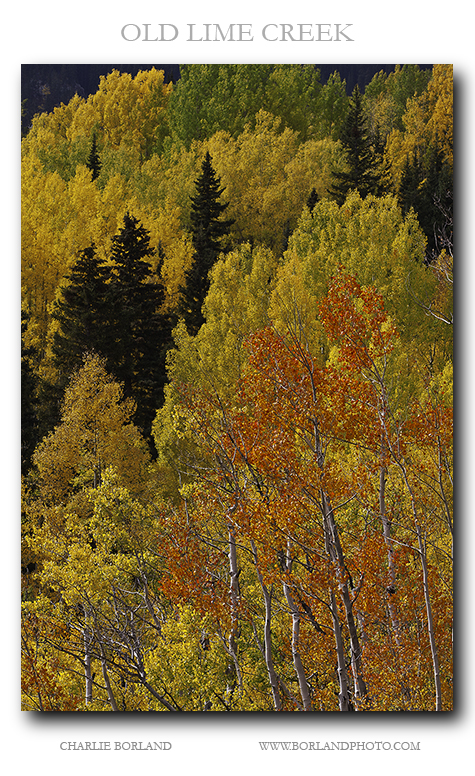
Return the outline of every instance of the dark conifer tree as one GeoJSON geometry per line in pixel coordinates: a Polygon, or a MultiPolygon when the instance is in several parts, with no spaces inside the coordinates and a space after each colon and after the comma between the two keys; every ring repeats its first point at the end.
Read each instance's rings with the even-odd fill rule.
{"type": "Polygon", "coordinates": [[[107,283],[110,272],[104,261],[97,255],[94,243],[83,250],[66,278],[68,282],[61,290],[61,294],[54,307],[52,317],[57,320],[59,327],[55,333],[52,346],[54,363],[59,375],[59,386],[63,389],[74,371],[82,365],[83,357],[86,352],[94,351],[106,356],[110,346],[111,331],[107,301],[107,283]]]}
{"type": "Polygon", "coordinates": [[[96,135],[94,132],[93,136],[91,149],[86,165],[91,170],[92,174],[92,180],[98,179],[102,165],[98,152],[96,135]]]}
{"type": "Polygon", "coordinates": [[[282,257],[288,247],[289,240],[292,233],[292,231],[289,220],[287,220],[284,226],[283,233],[282,242],[281,255],[282,257]]]}
{"type": "Polygon", "coordinates": [[[379,194],[379,177],[377,169],[379,160],[367,131],[365,118],[358,84],[353,90],[348,113],[340,138],[345,152],[348,170],[344,172],[333,172],[334,183],[329,193],[337,202],[341,206],[351,190],[357,190],[363,198],[372,193],[379,194]]]}
{"type": "Polygon", "coordinates": [[[426,260],[429,264],[438,253],[441,235],[446,232],[448,223],[452,221],[452,191],[453,183],[451,170],[444,160],[441,149],[436,144],[425,149],[420,149],[407,157],[398,194],[398,198],[401,209],[406,214],[412,207],[417,215],[419,223],[427,239],[426,260]]]}
{"type": "Polygon", "coordinates": [[[38,382],[38,398],[39,434],[41,438],[60,422],[61,404],[65,388],[72,373],[82,366],[84,354],[94,351],[106,357],[111,347],[112,332],[107,299],[107,283],[110,272],[104,261],[97,255],[94,243],[81,252],[68,275],[52,310],[52,318],[57,321],[58,326],[53,336],[52,348],[53,362],[56,374],[54,381],[41,377],[38,382]]]}
{"type": "Polygon", "coordinates": [[[312,212],[315,206],[319,200],[319,196],[314,186],[307,200],[306,204],[310,212],[312,212]]]}
{"type": "Polygon", "coordinates": [[[219,201],[224,189],[220,187],[220,180],[213,168],[211,155],[207,152],[203,162],[201,175],[195,182],[196,192],[195,196],[191,197],[192,205],[191,209],[192,241],[194,252],[192,265],[185,275],[185,285],[181,288],[182,300],[180,307],[180,313],[184,318],[190,334],[196,334],[204,321],[202,310],[203,303],[209,289],[209,273],[221,250],[222,240],[228,233],[233,220],[222,220],[221,217],[228,205],[219,201]]]}
{"type": "Polygon", "coordinates": [[[414,149],[411,156],[407,155],[404,164],[398,195],[398,201],[403,213],[407,214],[413,206],[416,210],[416,204],[418,197],[418,187],[421,180],[420,169],[419,171],[420,164],[418,155],[414,149]]]}
{"type": "Polygon", "coordinates": [[[108,368],[124,386],[125,395],[134,397],[137,407],[134,420],[146,437],[150,437],[151,427],[156,411],[163,401],[163,389],[166,377],[165,362],[166,351],[171,346],[171,329],[174,322],[159,312],[165,295],[163,284],[154,278],[151,266],[147,259],[153,255],[149,234],[136,218],[127,213],[124,218],[124,226],[112,241],[111,258],[113,262],[112,278],[108,288],[108,301],[113,328],[113,338],[107,357],[108,368]]]}

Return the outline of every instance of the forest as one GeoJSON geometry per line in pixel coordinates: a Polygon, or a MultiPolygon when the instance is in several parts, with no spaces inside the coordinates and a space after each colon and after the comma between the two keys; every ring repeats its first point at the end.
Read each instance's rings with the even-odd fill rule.
{"type": "Polygon", "coordinates": [[[452,711],[453,705],[453,70],[452,65],[398,65],[350,91],[337,69],[325,79],[314,65],[182,65],[176,83],[154,66],[132,75],[115,69],[101,77],[97,91],[36,114],[22,130],[21,185],[21,413],[21,709],[25,711],[312,712],[452,711]]]}

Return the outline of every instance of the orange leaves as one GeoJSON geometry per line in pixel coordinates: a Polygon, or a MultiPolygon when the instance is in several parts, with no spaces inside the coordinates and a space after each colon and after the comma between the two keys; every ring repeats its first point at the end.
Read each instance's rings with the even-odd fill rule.
{"type": "Polygon", "coordinates": [[[63,643],[67,643],[68,636],[67,629],[61,626],[45,623],[42,618],[31,614],[27,614],[23,617],[22,628],[22,635],[21,676],[22,710],[31,711],[78,711],[81,707],[81,698],[74,688],[66,686],[62,681],[63,675],[68,663],[68,656],[58,654],[48,643],[57,640],[63,643]]]}
{"type": "Polygon", "coordinates": [[[223,566],[226,562],[225,550],[220,551],[219,542],[206,542],[205,505],[200,504],[199,493],[197,501],[196,519],[191,520],[186,504],[162,520],[158,525],[157,546],[160,558],[161,575],[159,586],[166,599],[178,603],[192,603],[197,610],[215,617],[223,615],[227,608],[227,588],[223,566]]]}
{"type": "Polygon", "coordinates": [[[386,356],[391,352],[397,333],[384,309],[383,296],[373,287],[362,288],[353,276],[346,275],[341,271],[333,280],[327,296],[320,305],[320,314],[330,339],[339,343],[340,349],[340,359],[343,365],[349,368],[367,368],[373,371],[377,369],[377,360],[386,356]]]}
{"type": "MultiPolygon", "coordinates": [[[[191,386],[181,386],[181,394],[201,455],[194,498],[194,517],[203,533],[216,527],[217,516],[227,514],[247,576],[242,578],[242,611],[253,617],[254,605],[244,584],[257,576],[266,604],[266,618],[270,618],[269,590],[288,591],[272,604],[291,621],[302,626],[300,646],[308,674],[327,670],[328,661],[337,659],[312,620],[324,624],[328,631],[340,628],[362,659],[354,669],[357,702],[379,709],[429,708],[430,671],[419,551],[411,518],[408,485],[422,512],[425,501],[438,487],[440,504],[448,511],[449,503],[440,471],[451,434],[451,413],[434,400],[423,399],[414,391],[393,411],[394,391],[389,387],[388,374],[397,377],[399,336],[384,307],[382,296],[373,287],[361,287],[354,277],[340,273],[333,280],[319,312],[329,342],[335,346],[327,362],[313,355],[303,329],[282,333],[269,326],[253,333],[245,343],[248,357],[235,393],[226,397],[191,386]],[[329,590],[340,599],[339,626],[329,612],[329,590]],[[367,685],[369,701],[361,701],[367,685]],[[288,593],[297,609],[288,606],[288,593]],[[415,660],[421,675],[411,669],[415,660]]],[[[279,648],[289,662],[293,653],[289,634],[279,621],[279,648]]],[[[328,684],[312,686],[313,702],[328,707],[328,684]]],[[[439,539],[433,557],[444,551],[444,539],[439,539]]]]}

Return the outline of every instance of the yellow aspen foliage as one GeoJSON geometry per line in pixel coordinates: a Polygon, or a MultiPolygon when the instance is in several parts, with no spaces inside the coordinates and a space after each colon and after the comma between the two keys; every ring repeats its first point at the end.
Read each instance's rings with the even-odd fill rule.
{"type": "Polygon", "coordinates": [[[206,321],[195,340],[200,352],[200,362],[203,373],[211,372],[225,391],[233,386],[239,374],[243,356],[242,342],[249,334],[265,325],[268,319],[267,312],[270,293],[273,287],[277,261],[272,251],[264,246],[253,248],[247,243],[220,258],[212,268],[210,289],[204,305],[204,310],[206,321]]]}
{"type": "Polygon", "coordinates": [[[452,65],[435,65],[430,73],[409,65],[375,77],[363,102],[374,143],[382,135],[392,194],[363,196],[352,190],[340,207],[331,197],[334,174],[344,167],[343,147],[337,137],[349,104],[338,73],[323,87],[313,66],[183,66],[181,82],[174,88],[155,67],[132,76],[115,70],[102,78],[96,93],[35,117],[22,143],[22,296],[27,396],[25,419],[32,420],[22,498],[22,709],[45,711],[448,711],[452,705],[453,369],[452,361],[453,279],[451,202],[452,130],[452,65]],[[58,419],[55,331],[75,335],[75,293],[89,305],[87,281],[75,285],[68,276],[76,261],[90,246],[94,293],[117,299],[110,332],[142,325],[139,312],[115,251],[126,216],[141,223],[150,246],[148,283],[157,284],[157,347],[141,349],[135,366],[149,373],[135,404],[99,355],[89,352],[65,389],[58,419]],[[195,184],[208,151],[233,223],[223,252],[213,254],[199,331],[192,337],[179,315],[181,291],[198,252],[191,215],[195,184]],[[156,459],[134,423],[158,384],[149,408],[156,459]],[[73,293],[70,318],[51,317],[70,280],[73,293]]]}
{"type": "Polygon", "coordinates": [[[315,189],[320,199],[326,196],[332,185],[334,171],[341,171],[344,167],[341,144],[328,137],[320,140],[310,140],[300,145],[293,159],[288,162],[285,168],[286,180],[285,193],[281,207],[288,207],[287,202],[290,206],[290,211],[295,219],[299,217],[303,207],[307,202],[310,192],[315,189]]]}
{"type": "Polygon", "coordinates": [[[406,162],[416,152],[428,146],[436,147],[442,151],[443,161],[453,167],[453,66],[436,64],[433,68],[432,75],[427,88],[423,93],[408,100],[406,110],[402,118],[404,130],[394,129],[387,138],[385,156],[391,171],[394,191],[398,191],[406,162]]]}
{"type": "MultiPolygon", "coordinates": [[[[187,419],[177,401],[173,383],[190,382],[204,387],[209,386],[227,396],[233,396],[247,356],[243,344],[246,338],[253,332],[266,325],[268,318],[267,309],[274,282],[277,260],[273,252],[264,246],[252,247],[245,243],[240,248],[220,257],[212,269],[210,288],[204,306],[205,322],[195,337],[189,335],[183,322],[179,323],[174,332],[175,349],[168,355],[168,372],[170,384],[166,390],[164,406],[158,410],[153,429],[155,443],[162,464],[174,467],[173,459],[177,459],[176,446],[191,449],[193,445],[192,436],[187,428],[187,419]]],[[[173,476],[170,471],[165,475],[165,469],[162,473],[168,480],[168,485],[176,493],[176,483],[172,486],[173,476]]]]}
{"type": "Polygon", "coordinates": [[[339,144],[329,138],[301,143],[298,133],[288,128],[282,129],[279,119],[261,110],[256,117],[256,126],[252,129],[248,126],[235,140],[224,132],[216,133],[206,144],[221,180],[229,204],[228,213],[236,220],[231,232],[235,239],[241,241],[250,239],[261,242],[279,253],[283,248],[285,234],[293,229],[313,187],[322,198],[330,187],[333,170],[341,166],[341,149],[339,144]]]}
{"type": "Polygon", "coordinates": [[[310,299],[321,300],[326,295],[329,281],[341,265],[364,285],[373,284],[385,295],[389,312],[405,321],[417,306],[411,308],[407,284],[409,280],[418,287],[432,288],[433,284],[432,276],[423,266],[425,240],[413,213],[404,218],[393,196],[379,197],[368,196],[363,200],[357,192],[351,192],[341,209],[334,201],[325,199],[317,203],[312,212],[304,211],[292,236],[283,262],[279,268],[271,306],[274,319],[279,319],[279,308],[291,310],[298,289],[306,300],[303,309],[308,309],[311,316],[310,299]]]}
{"type": "Polygon", "coordinates": [[[103,361],[99,356],[92,354],[86,357],[83,367],[72,377],[65,393],[60,424],[39,445],[34,455],[34,463],[38,472],[38,485],[45,503],[63,503],[75,492],[85,487],[97,487],[106,468],[111,465],[115,466],[120,476],[134,493],[143,487],[148,457],[146,445],[131,420],[135,404],[129,399],[124,399],[121,386],[106,372],[103,361]]]}
{"type": "MultiPolygon", "coordinates": [[[[68,223],[67,201],[66,197],[67,185],[56,172],[43,174],[40,163],[33,158],[27,161],[23,168],[22,181],[22,292],[28,314],[35,327],[35,337],[44,342],[48,323],[48,305],[54,297],[55,291],[64,270],[64,258],[57,243],[57,237],[66,227],[68,223]]],[[[38,344],[33,341],[29,344],[38,344]]]]}
{"type": "Polygon", "coordinates": [[[139,71],[135,78],[128,74],[114,70],[106,76],[102,76],[97,92],[81,103],[75,113],[68,132],[68,138],[72,141],[81,135],[90,136],[94,129],[99,129],[105,145],[117,148],[122,144],[133,146],[139,150],[143,158],[148,158],[153,151],[159,150],[166,134],[166,110],[173,85],[164,85],[164,72],[152,68],[146,71],[139,71]]]}
{"type": "Polygon", "coordinates": [[[427,132],[431,141],[441,147],[444,153],[444,159],[453,167],[453,64],[435,64],[433,68],[433,74],[427,88],[427,132]]]}
{"type": "Polygon", "coordinates": [[[280,120],[262,110],[256,115],[256,125],[254,131],[248,126],[232,145],[227,141],[221,155],[214,150],[212,140],[209,147],[215,168],[226,191],[226,197],[229,202],[228,217],[237,219],[234,229],[239,240],[254,239],[280,251],[284,227],[289,215],[282,213],[282,201],[285,184],[285,166],[294,156],[299,144],[298,133],[287,128],[280,132],[280,120]]]}

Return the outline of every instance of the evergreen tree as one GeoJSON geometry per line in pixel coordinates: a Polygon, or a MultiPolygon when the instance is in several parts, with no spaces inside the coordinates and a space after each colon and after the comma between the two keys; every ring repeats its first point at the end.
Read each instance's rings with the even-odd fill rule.
{"type": "Polygon", "coordinates": [[[357,190],[363,198],[370,193],[378,193],[379,177],[377,173],[378,157],[374,150],[366,128],[366,121],[363,110],[361,96],[358,85],[356,85],[351,98],[348,114],[340,136],[340,139],[344,149],[348,168],[346,172],[333,172],[334,183],[329,193],[341,207],[350,190],[357,190]]]}
{"type": "Polygon", "coordinates": [[[184,316],[187,327],[190,334],[196,334],[204,321],[202,306],[209,288],[209,273],[221,250],[221,241],[228,233],[233,220],[220,220],[228,205],[219,201],[224,189],[220,187],[220,180],[213,168],[211,155],[207,152],[203,162],[201,176],[195,181],[196,193],[191,199],[192,244],[194,249],[194,255],[191,267],[185,274],[185,285],[181,288],[182,300],[180,307],[180,313],[184,316]]]}
{"type": "Polygon", "coordinates": [[[153,255],[149,234],[136,218],[127,213],[124,218],[124,226],[112,241],[111,258],[113,262],[112,277],[108,290],[108,302],[112,317],[113,337],[107,356],[108,369],[124,386],[125,395],[133,397],[137,405],[134,420],[146,437],[150,436],[151,424],[157,410],[163,401],[163,389],[166,377],[165,362],[166,351],[171,345],[172,320],[159,312],[165,293],[163,285],[154,278],[151,265],[146,259],[153,255]]]}
{"type": "Polygon", "coordinates": [[[110,272],[105,263],[97,254],[94,243],[81,252],[70,273],[66,277],[68,284],[64,286],[52,312],[52,316],[60,325],[55,333],[52,345],[54,364],[59,374],[59,388],[64,389],[72,373],[80,367],[85,353],[94,351],[105,356],[109,350],[111,334],[107,301],[107,283],[110,272]]]}
{"type": "Polygon", "coordinates": [[[64,391],[72,373],[82,366],[84,354],[94,352],[106,356],[110,350],[112,333],[107,299],[109,270],[104,261],[97,254],[94,242],[81,252],[68,275],[52,310],[52,317],[57,323],[52,342],[52,361],[55,371],[55,378],[40,376],[37,387],[39,434],[40,439],[52,429],[60,420],[61,407],[64,391]]]}
{"type": "Polygon", "coordinates": [[[99,155],[97,147],[97,142],[96,135],[94,132],[93,136],[91,150],[87,162],[87,167],[91,170],[92,174],[92,180],[96,180],[99,176],[102,164],[99,155]]]}
{"type": "Polygon", "coordinates": [[[310,212],[312,212],[315,206],[319,200],[319,196],[317,191],[315,187],[313,187],[311,192],[307,200],[306,204],[310,212]]]}
{"type": "Polygon", "coordinates": [[[452,199],[451,194],[453,186],[452,172],[444,157],[442,149],[436,144],[424,149],[419,149],[406,159],[398,195],[398,200],[402,210],[406,215],[412,207],[416,213],[421,227],[427,239],[426,262],[430,263],[440,252],[441,235],[446,232],[447,224],[452,218],[452,199]]]}

